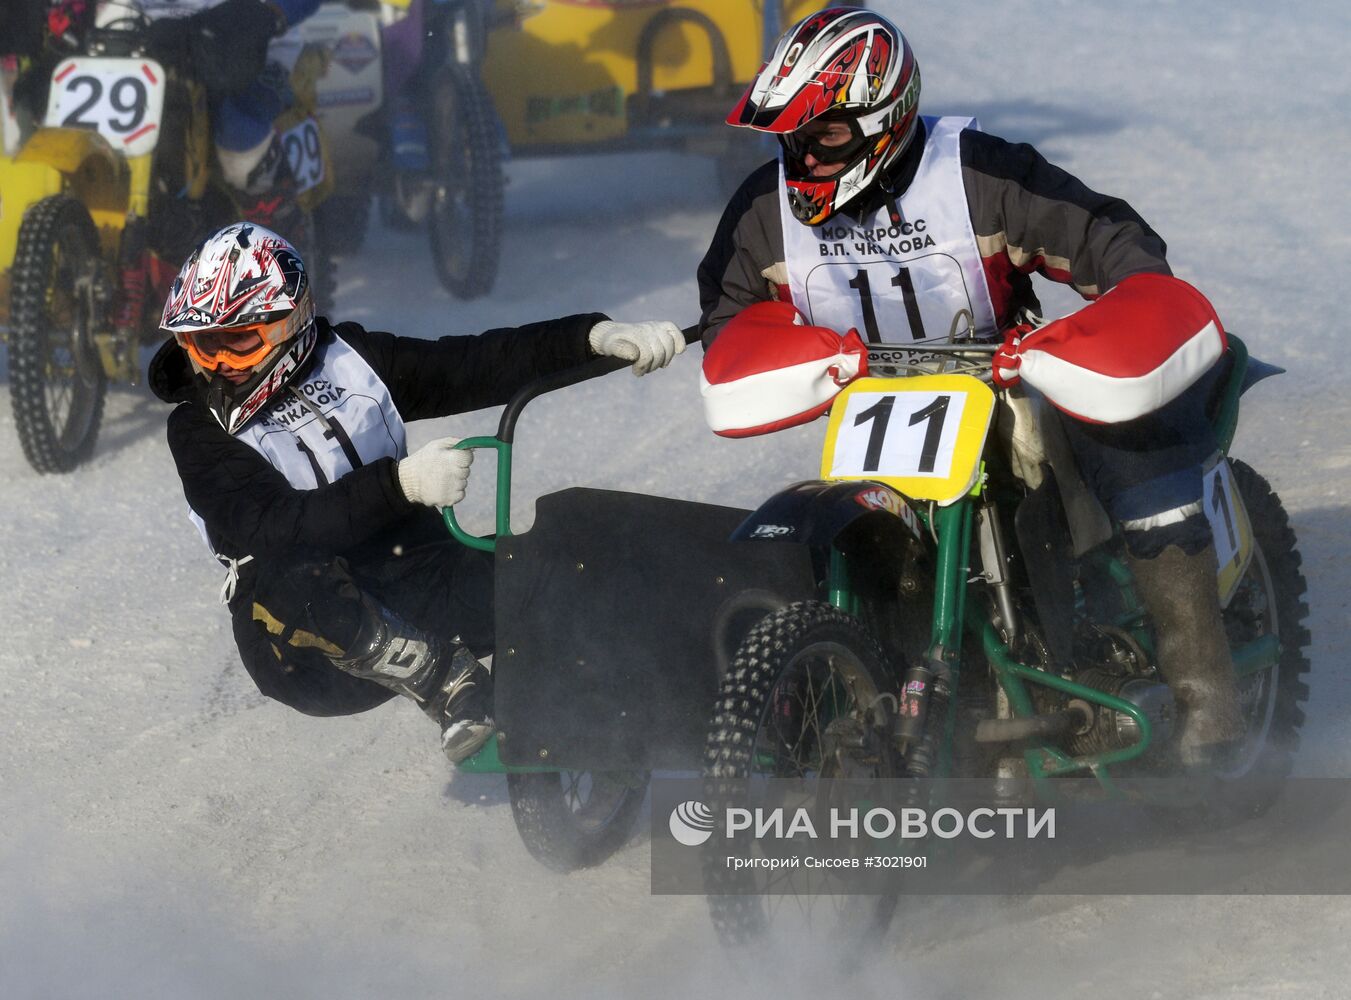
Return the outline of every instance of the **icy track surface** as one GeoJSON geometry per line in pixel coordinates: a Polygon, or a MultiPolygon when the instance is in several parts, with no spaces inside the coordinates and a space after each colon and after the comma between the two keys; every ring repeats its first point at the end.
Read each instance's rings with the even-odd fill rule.
{"type": "MultiPolygon", "coordinates": [[[[650,897],[643,829],[607,865],[564,878],[537,866],[516,838],[501,778],[451,774],[422,715],[401,701],[351,719],[310,720],[260,698],[236,661],[215,569],[190,528],[162,434],[166,409],[140,388],[114,390],[94,462],[71,476],[38,478],[25,464],[15,438],[6,370],[0,369],[0,949],[0,997],[730,997],[1059,998],[1335,998],[1349,993],[1351,906],[1341,897],[941,899],[899,920],[873,962],[842,983],[821,942],[786,941],[758,955],[725,956],[714,942],[702,899],[650,897]]],[[[1351,437],[1342,295],[1351,243],[1345,167],[1351,156],[1345,63],[1351,40],[1351,7],[1331,0],[1283,4],[1006,0],[958,5],[881,3],[907,30],[924,70],[926,112],[976,113],[989,131],[1030,142],[1097,188],[1126,197],[1166,238],[1177,273],[1199,285],[1256,353],[1293,373],[1250,394],[1236,452],[1270,476],[1294,518],[1309,578],[1314,670],[1302,774],[1347,775],[1349,743],[1347,482],[1351,437]]],[[[694,157],[634,156],[512,163],[503,271],[491,301],[457,305],[435,285],[423,237],[374,229],[361,255],[341,262],[340,316],[426,338],[599,308],[620,319],[696,318],[694,270],[721,211],[710,163],[694,157]]],[[[620,374],[533,406],[521,426],[516,509],[525,526],[533,497],[573,482],[745,506],[814,469],[821,426],[736,444],[713,438],[698,415],[696,350],[649,379],[620,374]]],[[[410,442],[492,431],[494,412],[414,426],[410,442]]],[[[467,520],[486,527],[482,490],[467,520]]],[[[1046,299],[1057,313],[1074,302],[1056,289],[1046,299]]]]}

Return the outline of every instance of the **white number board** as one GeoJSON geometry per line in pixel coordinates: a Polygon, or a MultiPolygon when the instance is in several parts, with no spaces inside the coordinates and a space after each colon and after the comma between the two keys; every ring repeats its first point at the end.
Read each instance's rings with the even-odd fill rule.
{"type": "Polygon", "coordinates": [[[297,184],[297,193],[303,193],[324,180],[325,168],[319,125],[313,117],[308,117],[298,125],[282,133],[281,140],[292,174],[297,184]]]}
{"type": "Polygon", "coordinates": [[[903,263],[870,261],[859,263],[822,263],[812,268],[805,280],[809,315],[815,315],[818,307],[828,310],[832,301],[840,301],[850,310],[851,320],[869,342],[915,342],[946,341],[950,335],[959,337],[973,332],[973,312],[960,263],[948,254],[934,253],[906,259],[903,263]]]}
{"type": "Polygon", "coordinates": [[[140,156],[153,150],[159,138],[165,88],[163,68],[149,59],[79,57],[62,60],[53,73],[45,122],[47,126],[90,129],[98,132],[118,151],[128,156],[140,156]]]}
{"type": "Polygon", "coordinates": [[[914,477],[945,479],[952,475],[953,458],[966,397],[963,391],[905,392],[858,392],[850,397],[835,441],[831,476],[865,476],[914,477]]]}

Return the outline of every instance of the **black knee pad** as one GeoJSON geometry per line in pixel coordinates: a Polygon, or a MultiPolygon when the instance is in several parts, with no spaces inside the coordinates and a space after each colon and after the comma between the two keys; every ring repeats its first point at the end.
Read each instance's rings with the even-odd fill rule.
{"type": "Polygon", "coordinates": [[[362,623],[367,601],[344,559],[302,557],[260,564],[255,584],[253,617],[283,644],[325,647],[347,650],[353,643],[362,623]]]}

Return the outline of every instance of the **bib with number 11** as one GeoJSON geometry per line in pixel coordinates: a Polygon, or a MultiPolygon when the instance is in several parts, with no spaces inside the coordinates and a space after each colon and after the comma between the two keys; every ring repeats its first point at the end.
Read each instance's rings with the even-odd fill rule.
{"type": "Polygon", "coordinates": [[[971,118],[925,118],[925,148],[913,179],[899,198],[900,221],[892,222],[887,205],[860,220],[841,212],[820,226],[805,227],[791,216],[785,196],[780,202],[788,283],[792,302],[815,324],[842,331],[855,327],[867,342],[912,344],[995,335],[996,320],[978,242],[973,231],[962,173],[960,150],[962,131],[979,127],[971,118]]]}
{"type": "Polygon", "coordinates": [[[966,375],[933,375],[902,378],[863,378],[852,383],[838,395],[831,409],[820,475],[828,480],[868,480],[886,483],[912,499],[951,503],[969,493],[979,476],[981,455],[993,413],[994,393],[982,381],[966,375]]]}

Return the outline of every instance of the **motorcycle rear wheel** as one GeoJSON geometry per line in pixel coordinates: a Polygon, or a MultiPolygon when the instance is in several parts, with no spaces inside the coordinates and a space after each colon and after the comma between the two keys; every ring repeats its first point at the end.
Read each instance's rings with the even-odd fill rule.
{"type": "Polygon", "coordinates": [[[1246,463],[1230,458],[1230,466],[1250,520],[1256,544],[1252,560],[1222,616],[1232,647],[1237,648],[1274,634],[1280,641],[1280,656],[1274,667],[1238,679],[1240,706],[1247,724],[1246,736],[1228,762],[1205,782],[1202,801],[1162,807],[1155,814],[1176,829],[1207,829],[1261,815],[1275,802],[1292,770],[1305,716],[1303,706],[1309,695],[1307,677],[1309,673],[1306,587],[1294,533],[1281,501],[1264,478],[1246,463]]]}
{"type": "Polygon", "coordinates": [[[30,207],[20,228],[12,277],[11,309],[12,327],[9,349],[11,399],[17,431],[25,457],[38,473],[68,473],[91,457],[95,445],[105,402],[107,379],[94,341],[93,290],[89,285],[97,279],[100,249],[98,235],[87,208],[69,195],[52,195],[30,207]]]}
{"type": "MultiPolygon", "coordinates": [[[[896,778],[900,768],[877,719],[885,710],[892,674],[881,646],[858,619],[828,604],[802,601],[769,614],[746,635],[721,686],[705,746],[706,795],[715,815],[729,807],[756,808],[757,778],[785,778],[801,780],[816,804],[823,802],[821,781],[835,777],[896,778]],[[844,725],[865,733],[866,752],[846,749],[831,735],[844,725]]],[[[729,870],[719,852],[711,851],[704,858],[704,880],[712,921],[723,945],[753,944],[777,925],[805,922],[815,934],[823,932],[842,945],[853,946],[878,939],[889,925],[899,901],[894,890],[875,895],[830,895],[828,884],[813,884],[818,875],[803,869],[786,878],[788,893],[755,895],[756,876],[748,870],[729,870]]]]}
{"type": "Polygon", "coordinates": [[[1268,482],[1248,464],[1231,458],[1229,462],[1255,534],[1256,550],[1245,575],[1223,615],[1232,646],[1239,646],[1268,635],[1276,635],[1282,646],[1276,667],[1239,679],[1239,695],[1249,730],[1236,758],[1218,774],[1225,808],[1254,816],[1271,805],[1291,771],[1305,715],[1302,707],[1309,694],[1307,679],[1311,667],[1306,651],[1311,636],[1305,623],[1308,613],[1300,556],[1287,513],[1268,482]]]}

